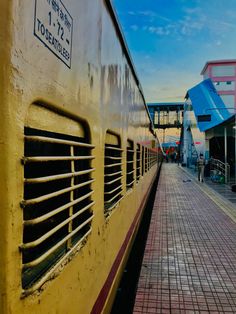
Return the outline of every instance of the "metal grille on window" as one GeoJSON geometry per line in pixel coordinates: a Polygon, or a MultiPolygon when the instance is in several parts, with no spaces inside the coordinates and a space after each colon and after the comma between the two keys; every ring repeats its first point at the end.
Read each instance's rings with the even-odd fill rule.
{"type": "Polygon", "coordinates": [[[144,176],[145,166],[145,149],[146,148],[142,147],[142,176],[144,176]]]}
{"type": "Polygon", "coordinates": [[[141,153],[140,144],[137,144],[136,157],[136,181],[137,183],[140,179],[141,173],[141,153]]]}
{"type": "Polygon", "coordinates": [[[23,239],[23,244],[21,245],[23,266],[22,273],[22,284],[25,295],[29,294],[38,288],[50,276],[53,271],[72,251],[77,250],[83,245],[91,231],[91,224],[93,217],[93,213],[91,209],[94,203],[91,199],[93,192],[90,185],[94,181],[91,177],[93,170],[90,165],[93,158],[91,151],[95,146],[88,144],[85,138],[83,138],[29,128],[25,128],[25,151],[23,159],[24,167],[24,199],[21,204],[23,211],[24,222],[23,239]]]}
{"type": "Polygon", "coordinates": [[[151,167],[155,165],[157,162],[157,153],[154,151],[150,151],[150,156],[151,160],[150,161],[150,165],[151,167]]]}
{"type": "Polygon", "coordinates": [[[134,171],[135,173],[134,166],[134,146],[132,141],[128,141],[127,145],[126,154],[126,186],[127,190],[133,187],[134,183],[134,171]]]}
{"type": "Polygon", "coordinates": [[[104,172],[105,172],[104,177],[105,182],[104,183],[104,210],[105,216],[108,216],[110,211],[116,206],[122,197],[122,150],[119,145],[109,144],[105,144],[105,154],[104,159],[105,157],[104,172]]]}
{"type": "Polygon", "coordinates": [[[149,168],[151,169],[153,165],[153,153],[151,149],[150,148],[149,155],[149,168]]]}
{"type": "Polygon", "coordinates": [[[149,171],[148,170],[148,150],[145,146],[145,172],[149,171]]]}
{"type": "Polygon", "coordinates": [[[153,150],[149,149],[149,171],[151,169],[152,165],[152,151],[153,150]]]}

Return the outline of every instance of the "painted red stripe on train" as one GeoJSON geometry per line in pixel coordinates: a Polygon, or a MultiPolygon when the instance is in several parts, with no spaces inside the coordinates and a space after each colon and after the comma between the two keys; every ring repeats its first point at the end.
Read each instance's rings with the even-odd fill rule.
{"type": "Polygon", "coordinates": [[[128,232],[124,241],[121,247],[113,264],[109,274],[105,282],[103,287],[100,292],[91,312],[91,314],[96,314],[101,313],[107,299],[107,297],[116,274],[121,261],[123,257],[128,244],[132,235],[138,219],[142,211],[142,209],[146,201],[151,189],[152,185],[154,181],[155,177],[154,178],[151,183],[148,190],[145,195],[137,212],[128,232]]]}

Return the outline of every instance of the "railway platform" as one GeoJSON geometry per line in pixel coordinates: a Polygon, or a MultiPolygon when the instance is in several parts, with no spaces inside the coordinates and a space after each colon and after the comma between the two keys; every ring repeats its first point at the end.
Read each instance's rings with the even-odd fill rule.
{"type": "Polygon", "coordinates": [[[163,164],[161,172],[153,209],[149,231],[137,289],[133,313],[138,314],[160,313],[164,314],[195,313],[236,313],[236,206],[216,193],[204,183],[199,183],[191,175],[176,164],[163,164]]]}

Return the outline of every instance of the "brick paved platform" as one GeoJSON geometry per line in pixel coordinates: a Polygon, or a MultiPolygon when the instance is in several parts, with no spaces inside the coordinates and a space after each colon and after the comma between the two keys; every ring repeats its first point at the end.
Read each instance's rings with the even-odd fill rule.
{"type": "Polygon", "coordinates": [[[175,164],[164,164],[162,169],[154,205],[149,233],[139,281],[133,313],[137,314],[144,313],[170,313],[174,314],[183,313],[236,313],[236,223],[232,221],[212,199],[203,192],[204,184],[200,186],[175,164]]]}

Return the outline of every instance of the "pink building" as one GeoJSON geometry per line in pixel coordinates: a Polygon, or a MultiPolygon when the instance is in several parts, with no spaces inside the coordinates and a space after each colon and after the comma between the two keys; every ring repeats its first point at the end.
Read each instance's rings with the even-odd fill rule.
{"type": "Polygon", "coordinates": [[[218,93],[221,97],[227,107],[236,107],[236,59],[230,60],[221,60],[207,61],[201,73],[204,79],[211,78],[215,85],[216,89],[218,93]]]}

